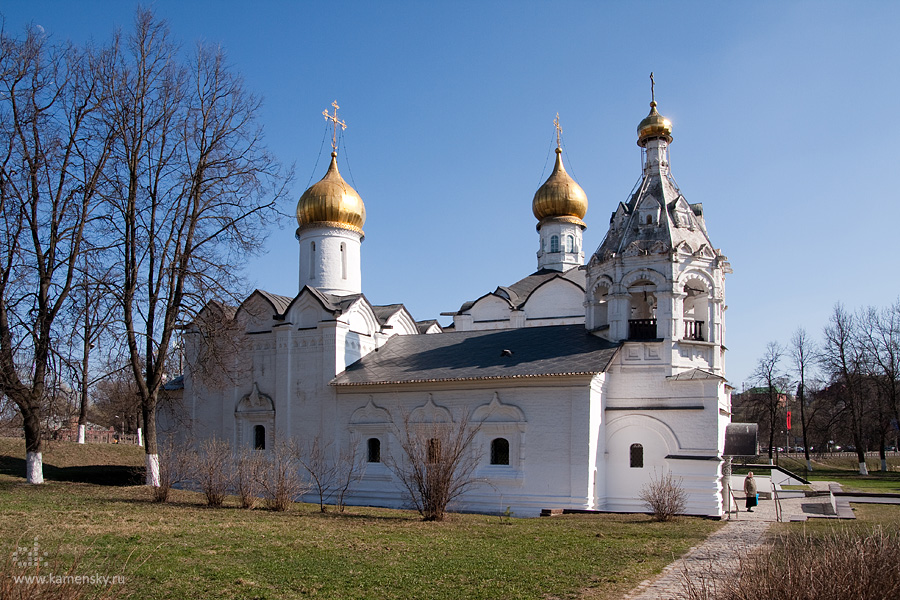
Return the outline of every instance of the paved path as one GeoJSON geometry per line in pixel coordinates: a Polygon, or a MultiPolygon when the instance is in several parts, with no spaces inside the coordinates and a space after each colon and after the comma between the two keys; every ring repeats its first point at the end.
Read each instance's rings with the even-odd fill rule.
{"type": "MultiPolygon", "coordinates": [[[[770,524],[777,521],[774,500],[761,500],[759,506],[750,514],[743,509],[722,527],[699,545],[691,549],[685,556],[669,565],[655,579],[644,581],[626,596],[626,600],[673,600],[682,598],[682,584],[686,576],[694,580],[714,572],[723,573],[735,571],[739,565],[739,559],[763,543],[763,537],[770,524]]],[[[792,516],[807,514],[812,499],[799,498],[782,500],[783,521],[789,521],[792,516]]],[[[743,507],[743,499],[738,499],[739,504],[743,507]]]]}

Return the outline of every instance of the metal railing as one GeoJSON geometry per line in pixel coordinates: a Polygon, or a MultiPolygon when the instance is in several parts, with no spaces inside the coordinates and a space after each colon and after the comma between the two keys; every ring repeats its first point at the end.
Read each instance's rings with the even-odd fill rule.
{"type": "Polygon", "coordinates": [[[657,339],[657,319],[653,319],[631,319],[628,321],[629,327],[629,340],[642,340],[657,339]]]}

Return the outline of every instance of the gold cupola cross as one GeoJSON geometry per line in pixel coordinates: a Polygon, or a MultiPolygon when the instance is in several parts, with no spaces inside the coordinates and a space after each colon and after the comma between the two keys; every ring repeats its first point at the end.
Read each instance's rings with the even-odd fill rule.
{"type": "Polygon", "coordinates": [[[554,125],[556,130],[557,146],[559,148],[561,148],[561,137],[562,129],[559,118],[559,114],[557,111],[554,121],[554,125]]]}
{"type": "Polygon", "coordinates": [[[336,153],[337,147],[337,129],[339,125],[343,132],[346,128],[346,122],[337,119],[337,113],[339,106],[335,100],[331,104],[334,108],[334,115],[330,114],[327,109],[322,113],[327,121],[331,121],[333,125],[333,131],[332,148],[336,153]]]}

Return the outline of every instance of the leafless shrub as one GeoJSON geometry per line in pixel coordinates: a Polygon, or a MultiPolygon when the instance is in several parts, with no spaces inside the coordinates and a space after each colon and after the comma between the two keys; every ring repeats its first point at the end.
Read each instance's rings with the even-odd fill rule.
{"type": "Polygon", "coordinates": [[[298,452],[297,458],[299,462],[309,475],[312,487],[318,494],[321,513],[326,511],[325,502],[334,492],[334,488],[338,478],[338,465],[331,455],[332,445],[329,441],[324,443],[317,434],[309,444],[298,452]]]}
{"type": "Polygon", "coordinates": [[[345,502],[351,491],[353,485],[361,478],[364,468],[358,450],[358,440],[352,439],[348,449],[337,452],[332,443],[324,441],[317,435],[298,455],[298,460],[309,475],[311,486],[318,494],[321,513],[326,511],[326,502],[333,498],[340,512],[345,509],[345,502]]]}
{"type": "Polygon", "coordinates": [[[267,507],[276,511],[287,511],[298,497],[310,490],[310,486],[300,475],[301,465],[297,458],[298,452],[295,443],[276,439],[266,457],[266,467],[261,482],[264,497],[267,507]]]}
{"type": "Polygon", "coordinates": [[[227,496],[233,480],[232,451],[230,444],[223,440],[213,437],[202,442],[198,452],[194,456],[195,460],[192,471],[195,479],[205,495],[209,506],[221,507],[227,496]]]}
{"type": "Polygon", "coordinates": [[[151,487],[154,500],[158,502],[164,502],[168,501],[172,487],[189,480],[196,464],[196,454],[189,445],[177,444],[171,439],[166,439],[159,447],[158,457],[159,461],[159,487],[151,487]]]}
{"type": "Polygon", "coordinates": [[[880,527],[862,531],[845,527],[820,535],[797,531],[777,537],[771,545],[742,559],[738,570],[724,575],[710,568],[706,573],[695,574],[683,573],[682,596],[688,600],[806,600],[886,600],[900,598],[900,531],[894,530],[886,531],[880,527]]]}
{"type": "Polygon", "coordinates": [[[471,425],[465,413],[458,422],[412,423],[410,414],[404,414],[402,428],[395,433],[401,448],[400,460],[389,460],[387,464],[399,479],[408,499],[426,521],[442,521],[449,505],[469,488],[477,483],[474,473],[478,463],[478,456],[472,452],[473,441],[480,427],[471,425]]]}
{"type": "Polygon", "coordinates": [[[683,513],[686,506],[687,496],[682,486],[682,478],[676,480],[670,471],[658,476],[655,472],[649,483],[645,484],[639,492],[639,498],[652,513],[654,518],[658,521],[667,521],[676,515],[683,513]]]}
{"type": "Polygon", "coordinates": [[[263,490],[263,480],[267,472],[267,462],[262,452],[245,447],[236,458],[234,474],[234,485],[242,508],[251,509],[255,507],[263,490]]]}
{"type": "Polygon", "coordinates": [[[365,463],[364,458],[359,451],[359,440],[353,438],[348,449],[341,452],[338,461],[338,468],[335,495],[339,512],[343,512],[345,508],[347,499],[352,492],[353,486],[360,481],[365,471],[365,463]]]}

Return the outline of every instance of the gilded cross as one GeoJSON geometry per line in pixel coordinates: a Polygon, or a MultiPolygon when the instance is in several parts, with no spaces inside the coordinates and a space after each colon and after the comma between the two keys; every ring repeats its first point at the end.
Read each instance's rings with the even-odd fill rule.
{"type": "Polygon", "coordinates": [[[561,147],[561,137],[562,129],[560,124],[559,115],[558,111],[554,120],[554,125],[556,130],[557,144],[557,148],[561,147]]]}
{"type": "Polygon", "coordinates": [[[335,100],[331,103],[334,108],[334,115],[332,115],[326,110],[322,113],[326,120],[333,122],[333,132],[332,147],[335,152],[337,149],[337,129],[339,125],[343,131],[346,129],[346,122],[337,119],[337,111],[340,107],[335,100]]]}
{"type": "Polygon", "coordinates": [[[651,87],[651,101],[655,103],[655,89],[654,91],[655,85],[654,76],[653,72],[650,73],[651,87]]]}

